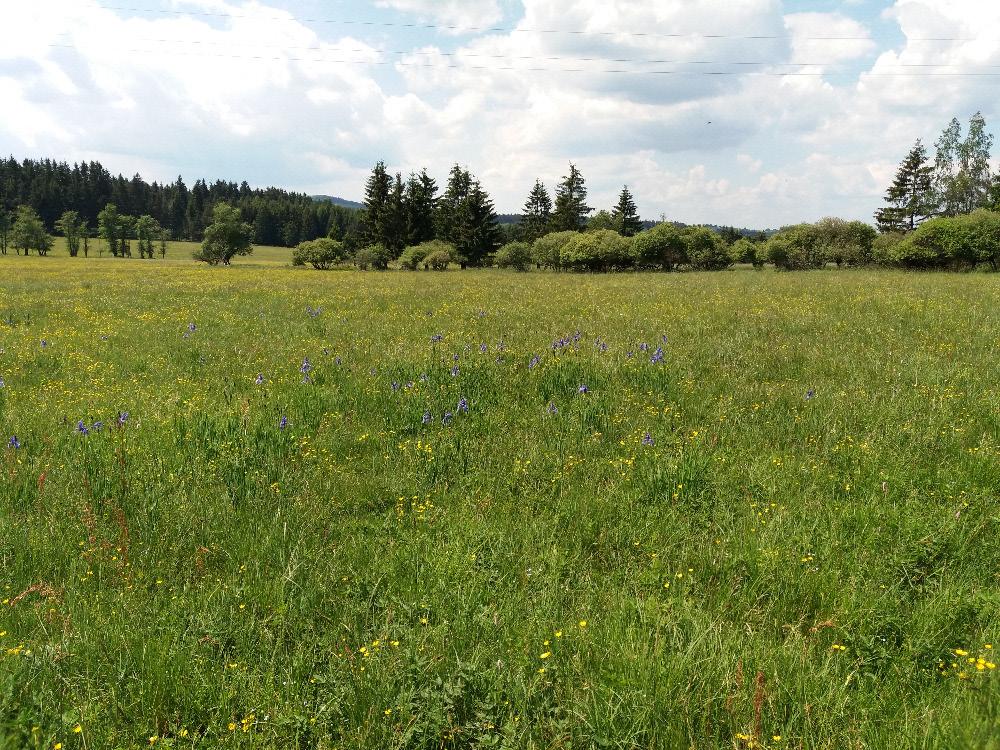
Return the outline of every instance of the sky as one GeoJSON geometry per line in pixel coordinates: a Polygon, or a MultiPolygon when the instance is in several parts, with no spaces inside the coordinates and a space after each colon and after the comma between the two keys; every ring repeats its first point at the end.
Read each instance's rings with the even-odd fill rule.
{"type": "Polygon", "coordinates": [[[835,215],[870,221],[897,166],[918,137],[930,147],[953,116],[963,123],[980,110],[992,130],[1000,103],[1000,3],[962,0],[479,0],[0,0],[0,152],[19,159],[100,160],[110,171],[159,181],[205,177],[360,200],[365,180],[376,160],[403,174],[425,168],[442,183],[455,162],[473,171],[502,212],[519,212],[536,178],[552,190],[573,161],[587,180],[589,205],[609,209],[627,183],[644,218],[765,228],[835,215]]]}

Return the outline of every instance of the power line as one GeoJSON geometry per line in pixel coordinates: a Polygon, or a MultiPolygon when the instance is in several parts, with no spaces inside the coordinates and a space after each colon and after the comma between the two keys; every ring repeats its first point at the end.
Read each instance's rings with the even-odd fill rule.
{"type": "MultiPolygon", "coordinates": [[[[467,26],[421,22],[403,22],[343,19],[300,18],[284,16],[273,16],[205,11],[187,11],[140,8],[121,6],[101,6],[105,9],[123,12],[225,18],[235,18],[305,24],[309,23],[369,27],[380,27],[436,30],[456,32],[497,33],[529,33],[550,35],[561,34],[580,36],[590,36],[656,38],[695,38],[729,40],[787,40],[793,37],[787,34],[753,34],[743,35],[690,32],[637,32],[505,27],[467,26]]],[[[833,36],[807,36],[794,38],[814,41],[872,41],[870,36],[837,35],[833,36]]],[[[910,37],[907,41],[932,42],[968,42],[981,40],[983,37],[910,37]]]]}
{"type": "MultiPolygon", "coordinates": [[[[821,77],[830,74],[823,71],[796,71],[676,70],[639,70],[619,68],[561,68],[534,66],[512,66],[470,65],[453,63],[439,64],[431,62],[425,63],[404,61],[366,60],[335,58],[300,57],[279,55],[241,55],[191,51],[181,52],[170,50],[169,54],[176,55],[229,59],[373,65],[390,65],[444,69],[528,72],[646,75],[759,76],[782,77],[821,77]]],[[[867,77],[1000,77],[1000,72],[927,72],[875,73],[865,72],[867,77]]],[[[114,48],[114,52],[140,53],[150,54],[163,51],[144,49],[128,49],[114,48]]],[[[44,46],[58,48],[77,49],[77,45],[52,43],[44,46]]],[[[720,64],[709,61],[703,61],[698,64],[720,64]]]]}
{"type": "MultiPolygon", "coordinates": [[[[260,44],[252,42],[225,42],[201,40],[135,37],[132,41],[159,44],[216,45],[223,47],[246,47],[287,50],[359,54],[373,53],[400,56],[439,56],[459,59],[472,58],[478,59],[555,61],[564,62],[596,62],[632,64],[750,66],[811,67],[850,67],[849,63],[840,62],[800,61],[780,62],[776,61],[720,60],[691,60],[656,58],[577,57],[553,55],[529,55],[494,53],[489,54],[464,51],[424,50],[395,50],[374,47],[348,48],[332,46],[301,46],[274,44],[260,44]]],[[[896,63],[891,67],[904,68],[923,68],[962,67],[952,63],[896,63]]],[[[1000,68],[1000,64],[981,64],[979,68],[1000,68]]],[[[70,36],[72,32],[62,32],[62,36],[70,36]]]]}

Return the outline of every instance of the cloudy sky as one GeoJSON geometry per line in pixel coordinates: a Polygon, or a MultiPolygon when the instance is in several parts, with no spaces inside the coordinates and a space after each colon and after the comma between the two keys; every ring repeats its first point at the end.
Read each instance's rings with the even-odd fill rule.
{"type": "Polygon", "coordinates": [[[1000,3],[962,0],[477,0],[0,0],[0,152],[20,158],[98,159],[113,171],[156,179],[222,178],[358,199],[371,164],[380,159],[403,174],[426,167],[441,181],[457,161],[478,175],[501,211],[518,211],[537,176],[551,188],[574,160],[587,179],[591,206],[609,207],[627,182],[644,217],[764,227],[834,215],[869,220],[898,162],[918,136],[930,145],[953,115],[965,122],[978,109],[995,125],[1000,77],[1000,3]]]}

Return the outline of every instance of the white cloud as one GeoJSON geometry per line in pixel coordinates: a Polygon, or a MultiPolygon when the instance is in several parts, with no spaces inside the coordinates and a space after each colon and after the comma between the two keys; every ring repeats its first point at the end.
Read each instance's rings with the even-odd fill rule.
{"type": "Polygon", "coordinates": [[[456,30],[488,26],[501,20],[503,16],[497,0],[377,0],[376,5],[383,8],[390,8],[404,12],[416,14],[419,18],[447,26],[454,26],[456,30]]]}

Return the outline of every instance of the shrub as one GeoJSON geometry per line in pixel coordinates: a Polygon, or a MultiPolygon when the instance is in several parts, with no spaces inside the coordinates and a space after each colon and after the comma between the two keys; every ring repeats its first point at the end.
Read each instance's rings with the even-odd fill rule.
{"type": "Polygon", "coordinates": [[[341,242],[330,239],[322,238],[301,243],[293,250],[292,265],[301,266],[308,263],[318,270],[326,270],[347,259],[347,254],[341,242]]]}
{"type": "Polygon", "coordinates": [[[873,262],[882,265],[896,265],[898,262],[898,246],[905,238],[904,234],[896,232],[891,232],[879,235],[873,240],[872,254],[873,262]]]}
{"type": "Polygon", "coordinates": [[[764,257],[778,268],[786,270],[800,270],[824,267],[826,260],[820,242],[819,232],[813,224],[800,224],[784,228],[769,239],[765,246],[764,257]]]}
{"type": "Polygon", "coordinates": [[[532,258],[538,267],[556,269],[560,268],[560,254],[563,247],[570,241],[577,237],[578,233],[574,231],[563,231],[550,233],[536,239],[532,246],[532,258]]]}
{"type": "Polygon", "coordinates": [[[355,263],[359,269],[364,270],[371,268],[377,270],[386,270],[393,257],[392,252],[381,244],[374,244],[357,250],[355,254],[355,263]]]}
{"type": "Polygon", "coordinates": [[[399,259],[399,263],[402,269],[413,271],[417,270],[427,255],[426,249],[422,246],[418,245],[405,248],[399,259]]]}
{"type": "Polygon", "coordinates": [[[733,262],[744,264],[751,263],[756,267],[758,266],[757,251],[757,246],[744,236],[732,243],[729,249],[729,255],[733,262]]]}
{"type": "Polygon", "coordinates": [[[847,221],[833,217],[827,217],[814,224],[817,234],[817,240],[824,262],[834,262],[839,267],[846,265],[851,266],[865,265],[872,261],[872,248],[876,233],[873,227],[859,221],[847,221]]]}
{"type": "Polygon", "coordinates": [[[706,227],[695,227],[686,230],[683,235],[688,262],[693,270],[722,270],[732,265],[732,260],[726,247],[726,243],[718,233],[706,227]]]}
{"type": "Polygon", "coordinates": [[[528,243],[522,242],[512,242],[503,246],[496,252],[495,259],[495,263],[498,268],[512,268],[515,270],[523,272],[528,270],[532,261],[532,247],[528,243]]]}
{"type": "Polygon", "coordinates": [[[560,249],[560,267],[578,271],[598,271],[624,267],[632,264],[632,257],[630,252],[631,244],[616,232],[609,230],[595,230],[595,231],[577,235],[560,249]]]}
{"type": "Polygon", "coordinates": [[[424,260],[425,268],[429,266],[432,270],[441,271],[446,270],[448,266],[454,259],[451,251],[444,249],[438,249],[427,255],[424,260]]]}
{"type": "Polygon", "coordinates": [[[647,268],[654,267],[660,267],[667,271],[672,270],[687,261],[687,246],[679,230],[672,223],[664,222],[654,226],[650,229],[639,233],[632,240],[631,254],[636,265],[647,268]]]}

